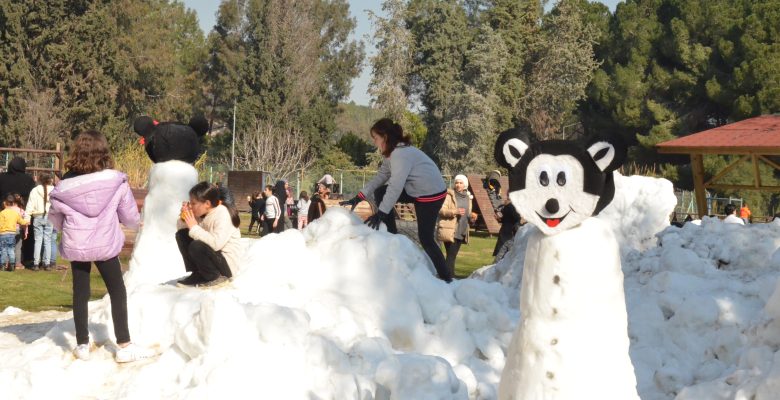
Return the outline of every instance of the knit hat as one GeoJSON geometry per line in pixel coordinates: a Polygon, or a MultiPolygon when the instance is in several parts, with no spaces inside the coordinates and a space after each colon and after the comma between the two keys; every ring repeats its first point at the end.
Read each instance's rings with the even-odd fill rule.
{"type": "Polygon", "coordinates": [[[463,190],[468,189],[469,185],[468,180],[466,176],[461,174],[462,175],[456,175],[454,179],[454,182],[460,181],[464,183],[465,186],[463,190]]]}

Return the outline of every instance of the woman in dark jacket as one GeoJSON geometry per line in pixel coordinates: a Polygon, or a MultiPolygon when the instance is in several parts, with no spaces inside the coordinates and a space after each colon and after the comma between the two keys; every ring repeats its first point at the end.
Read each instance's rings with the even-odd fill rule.
{"type": "Polygon", "coordinates": [[[287,220],[286,215],[287,209],[286,211],[287,190],[287,182],[283,180],[278,180],[275,185],[273,191],[273,195],[277,197],[281,210],[281,215],[277,225],[281,226],[278,228],[281,233],[285,228],[285,224],[287,220]]]}

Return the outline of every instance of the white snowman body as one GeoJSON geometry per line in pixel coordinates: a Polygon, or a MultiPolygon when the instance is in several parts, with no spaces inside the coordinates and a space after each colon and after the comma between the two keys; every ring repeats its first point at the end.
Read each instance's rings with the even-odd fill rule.
{"type": "Polygon", "coordinates": [[[142,225],[137,235],[127,274],[125,276],[125,282],[129,293],[139,286],[160,284],[182,277],[186,274],[183,261],[175,238],[182,202],[189,201],[189,190],[197,183],[198,175],[196,170],[191,164],[177,160],[173,160],[154,164],[150,172],[148,190],[141,216],[142,225]]]}
{"type": "Polygon", "coordinates": [[[629,400],[638,399],[634,369],[629,356],[629,341],[627,333],[627,318],[618,245],[610,228],[598,218],[588,218],[575,228],[550,236],[537,231],[528,240],[521,291],[521,304],[522,320],[511,342],[501,380],[499,391],[501,400],[524,399],[550,400],[577,399],[629,400]]]}
{"type": "Polygon", "coordinates": [[[499,400],[572,400],[577,399],[638,400],[634,370],[630,357],[623,278],[617,241],[609,226],[594,217],[610,202],[614,194],[613,172],[622,162],[623,149],[606,139],[595,141],[586,149],[567,141],[545,141],[529,146],[512,131],[501,133],[496,144],[496,160],[510,170],[509,197],[516,209],[536,230],[529,238],[525,255],[520,306],[522,317],[507,352],[507,359],[499,385],[499,400]]]}

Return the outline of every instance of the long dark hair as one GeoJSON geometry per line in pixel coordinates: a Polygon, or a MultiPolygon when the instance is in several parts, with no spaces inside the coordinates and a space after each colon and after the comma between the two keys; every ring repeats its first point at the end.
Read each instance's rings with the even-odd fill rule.
{"type": "Polygon", "coordinates": [[[232,223],[235,227],[239,227],[240,223],[240,218],[231,194],[228,188],[215,184],[211,184],[204,181],[193,186],[189,192],[190,197],[194,198],[201,202],[209,201],[213,208],[221,204],[227,208],[230,214],[232,223]]]}
{"type": "Polygon", "coordinates": [[[403,128],[398,124],[387,118],[382,118],[375,122],[369,131],[374,134],[385,138],[385,150],[381,153],[385,157],[389,157],[392,152],[400,142],[408,145],[411,143],[411,139],[409,135],[404,134],[403,128]]]}
{"type": "Polygon", "coordinates": [[[38,178],[39,181],[43,187],[44,194],[43,195],[43,200],[44,216],[46,216],[46,206],[48,199],[48,186],[52,184],[53,180],[52,176],[45,173],[41,173],[38,178]]]}

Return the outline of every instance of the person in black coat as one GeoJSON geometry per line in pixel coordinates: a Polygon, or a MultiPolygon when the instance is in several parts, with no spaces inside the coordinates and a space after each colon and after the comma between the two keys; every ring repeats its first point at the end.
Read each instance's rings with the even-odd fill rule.
{"type": "Polygon", "coordinates": [[[281,210],[281,216],[277,224],[281,226],[280,232],[285,229],[285,224],[287,220],[287,211],[286,207],[287,193],[287,182],[283,180],[276,181],[273,191],[273,195],[277,197],[281,210]]]}
{"type": "MultiPolygon", "coordinates": [[[[25,205],[28,201],[30,193],[35,186],[35,183],[32,177],[26,173],[26,162],[24,158],[20,157],[15,157],[8,163],[7,172],[0,174],[0,198],[4,198],[10,194],[19,194],[23,200],[25,205]]],[[[19,234],[16,246],[17,251],[16,266],[14,267],[19,267],[23,264],[31,264],[34,251],[34,236],[31,229],[26,238],[19,234]]]]}
{"type": "Polygon", "coordinates": [[[14,157],[8,164],[7,172],[0,174],[0,198],[4,198],[9,194],[17,194],[21,195],[25,203],[25,205],[32,190],[36,185],[32,177],[26,173],[26,162],[24,158],[20,157],[14,157]]]}

